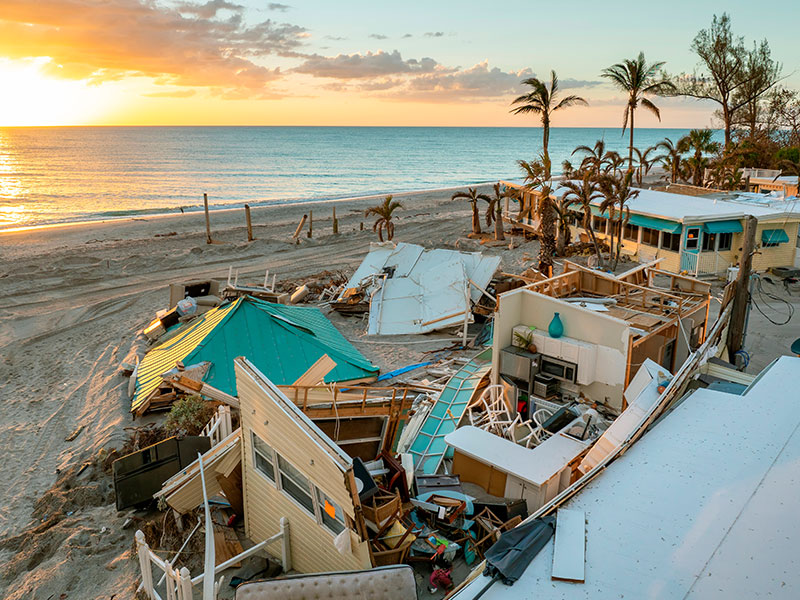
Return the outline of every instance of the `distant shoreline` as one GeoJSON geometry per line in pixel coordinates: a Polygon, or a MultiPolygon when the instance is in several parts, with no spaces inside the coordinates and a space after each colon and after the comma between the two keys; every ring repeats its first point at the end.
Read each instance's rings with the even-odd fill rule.
{"type": "MultiPolygon", "coordinates": [[[[481,187],[495,184],[494,180],[447,187],[423,189],[391,193],[391,192],[332,198],[282,201],[263,201],[210,206],[209,214],[218,215],[241,211],[247,203],[255,213],[266,209],[275,209],[283,207],[290,207],[322,205],[329,205],[337,203],[366,201],[383,198],[390,194],[395,198],[402,198],[460,190],[470,187],[481,187]]],[[[130,214],[89,219],[78,219],[70,221],[6,228],[0,228],[0,236],[26,232],[50,230],[93,225],[105,225],[117,223],[127,223],[137,221],[148,221],[160,219],[178,218],[184,216],[202,215],[204,211],[201,204],[186,207],[184,213],[177,209],[173,209],[168,212],[134,212],[130,214]]]]}

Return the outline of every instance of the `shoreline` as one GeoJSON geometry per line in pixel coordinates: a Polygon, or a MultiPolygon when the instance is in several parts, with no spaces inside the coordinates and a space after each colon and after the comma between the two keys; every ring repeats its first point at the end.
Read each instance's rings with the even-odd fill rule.
{"type": "MultiPolygon", "coordinates": [[[[243,209],[248,204],[253,212],[272,208],[306,206],[318,204],[325,205],[344,202],[357,202],[378,199],[392,194],[393,198],[442,193],[472,187],[481,187],[494,184],[493,180],[488,181],[476,182],[453,186],[412,190],[392,193],[387,191],[368,195],[313,199],[302,199],[282,201],[261,200],[254,203],[246,202],[239,202],[230,204],[209,206],[209,214],[223,214],[243,209]]],[[[125,215],[57,222],[6,228],[0,228],[0,236],[22,232],[39,231],[91,225],[105,225],[115,223],[125,223],[133,221],[146,221],[176,217],[182,217],[205,213],[201,204],[188,206],[182,213],[178,207],[172,212],[137,213],[125,215]]]]}

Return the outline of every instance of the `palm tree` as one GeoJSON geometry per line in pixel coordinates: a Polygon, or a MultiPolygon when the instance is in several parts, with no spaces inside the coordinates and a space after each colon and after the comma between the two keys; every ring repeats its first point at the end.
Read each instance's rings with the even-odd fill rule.
{"type": "Polygon", "coordinates": [[[553,112],[577,105],[589,105],[586,100],[576,95],[570,95],[557,102],[558,90],[558,79],[555,71],[551,71],[551,79],[549,88],[544,82],[535,77],[523,80],[521,84],[530,86],[532,90],[528,93],[520,96],[513,100],[512,105],[519,105],[510,111],[514,114],[524,114],[531,113],[540,115],[543,129],[543,156],[547,165],[547,177],[550,177],[550,164],[548,148],[549,142],[551,116],[553,112]]]}
{"type": "Polygon", "coordinates": [[[569,207],[575,205],[579,206],[583,215],[582,226],[587,232],[594,247],[600,269],[605,266],[599,244],[592,226],[592,203],[597,200],[603,197],[600,191],[600,186],[596,178],[589,172],[585,172],[581,181],[566,181],[561,184],[567,189],[562,199],[565,204],[569,207]]]}
{"type": "Polygon", "coordinates": [[[556,249],[556,255],[563,256],[565,249],[571,242],[571,233],[569,226],[573,223],[575,219],[567,203],[562,198],[552,201],[552,207],[558,221],[557,226],[556,249]]]}
{"type": "Polygon", "coordinates": [[[486,222],[487,226],[495,225],[495,231],[494,233],[496,241],[505,240],[504,233],[502,215],[502,203],[505,197],[511,197],[503,188],[500,183],[495,183],[493,187],[494,196],[488,196],[488,204],[485,215],[486,222]]]}
{"type": "Polygon", "coordinates": [[[556,235],[555,224],[555,213],[551,196],[552,190],[552,184],[550,178],[550,169],[549,158],[542,156],[542,160],[536,160],[529,162],[521,160],[517,163],[523,171],[525,183],[523,187],[527,190],[536,192],[538,196],[537,213],[540,223],[540,245],[537,269],[542,273],[548,276],[552,276],[553,258],[555,251],[555,239],[556,235]]]}
{"type": "Polygon", "coordinates": [[[594,146],[590,147],[585,145],[581,145],[575,148],[571,154],[574,155],[579,152],[581,152],[585,154],[580,164],[579,169],[582,171],[587,170],[591,170],[598,173],[602,167],[602,161],[605,154],[605,145],[604,140],[597,140],[594,146]]]}
{"type": "Polygon", "coordinates": [[[611,225],[611,242],[612,270],[616,268],[619,262],[622,244],[622,234],[623,228],[630,220],[630,210],[626,203],[639,195],[639,190],[632,188],[633,171],[630,169],[620,176],[605,175],[600,178],[600,190],[604,198],[599,207],[601,212],[608,212],[611,225]]]}
{"type": "Polygon", "coordinates": [[[462,191],[456,192],[451,196],[451,200],[460,199],[466,199],[471,203],[472,213],[472,233],[477,235],[482,233],[480,225],[480,219],[478,205],[478,200],[491,201],[488,195],[478,193],[476,188],[469,188],[466,192],[462,191]]]}
{"type": "Polygon", "coordinates": [[[709,162],[708,158],[703,154],[710,154],[719,150],[719,144],[713,141],[713,131],[709,129],[693,129],[685,136],[679,140],[678,147],[681,152],[688,152],[693,151],[693,155],[687,159],[687,163],[691,170],[692,174],[692,184],[700,187],[703,183],[703,173],[709,162]]]}
{"type": "Polygon", "coordinates": [[[379,241],[383,242],[383,232],[386,231],[388,241],[393,240],[394,231],[395,227],[392,221],[393,214],[395,210],[402,207],[402,203],[392,200],[393,196],[388,194],[382,204],[369,208],[365,212],[365,217],[376,216],[377,218],[372,230],[378,232],[379,241]]]}
{"type": "Polygon", "coordinates": [[[639,148],[633,148],[637,158],[636,179],[638,185],[641,185],[644,177],[648,174],[650,170],[657,160],[654,156],[651,160],[648,156],[653,152],[655,152],[659,149],[655,146],[647,148],[643,153],[639,148]]]}
{"type": "Polygon", "coordinates": [[[659,162],[668,170],[670,183],[677,183],[681,177],[681,168],[683,163],[682,152],[677,145],[674,144],[671,139],[665,138],[664,140],[656,144],[656,148],[664,150],[664,154],[658,156],[653,159],[653,162],[659,162]]]}
{"type": "Polygon", "coordinates": [[[666,63],[658,62],[648,65],[642,51],[636,59],[623,61],[605,69],[601,72],[601,76],[610,80],[619,89],[628,94],[628,99],[625,109],[623,121],[623,134],[630,124],[629,169],[633,170],[634,126],[634,117],[635,111],[639,104],[653,113],[660,120],[660,110],[644,95],[663,95],[676,91],[675,85],[663,76],[659,78],[661,67],[666,63]]]}

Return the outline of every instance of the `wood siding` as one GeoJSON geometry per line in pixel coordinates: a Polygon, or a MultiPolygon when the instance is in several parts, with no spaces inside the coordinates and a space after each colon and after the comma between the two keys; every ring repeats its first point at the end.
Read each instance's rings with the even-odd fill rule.
{"type": "Polygon", "coordinates": [[[351,519],[355,513],[351,495],[345,485],[346,468],[298,424],[294,415],[282,408],[270,391],[237,362],[236,367],[237,387],[242,405],[242,442],[243,486],[245,506],[245,524],[248,537],[257,543],[279,532],[280,517],[286,517],[289,522],[293,568],[298,572],[307,573],[363,569],[371,567],[367,543],[359,540],[355,533],[351,532],[352,553],[341,555],[334,545],[334,534],[317,523],[316,519],[257,470],[253,462],[252,431],[336,502],[351,519]]]}

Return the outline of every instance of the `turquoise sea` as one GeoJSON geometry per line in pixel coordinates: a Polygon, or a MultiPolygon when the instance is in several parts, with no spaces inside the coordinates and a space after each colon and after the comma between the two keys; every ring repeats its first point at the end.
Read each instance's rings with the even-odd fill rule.
{"type": "MultiPolygon", "coordinates": [[[[206,192],[213,207],[283,203],[449,187],[519,177],[516,159],[534,159],[542,147],[540,128],[291,127],[57,127],[53,128],[0,128],[0,230],[15,227],[179,211],[198,209],[206,192]]],[[[550,153],[556,170],[578,144],[591,145],[601,137],[609,148],[624,152],[628,139],[619,128],[554,128],[551,133],[550,153]]],[[[636,144],[644,149],[667,137],[678,140],[687,130],[663,129],[637,129],[636,144]]]]}

